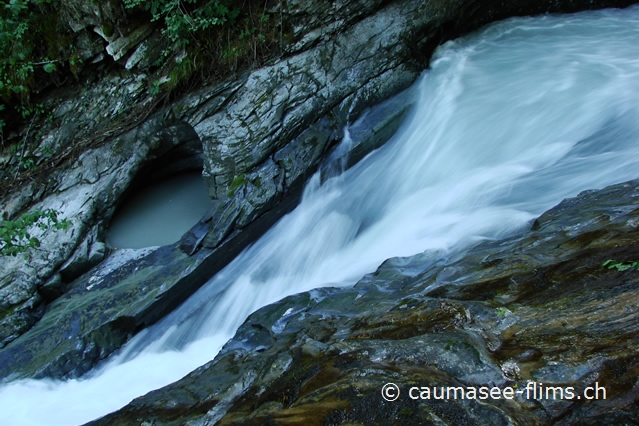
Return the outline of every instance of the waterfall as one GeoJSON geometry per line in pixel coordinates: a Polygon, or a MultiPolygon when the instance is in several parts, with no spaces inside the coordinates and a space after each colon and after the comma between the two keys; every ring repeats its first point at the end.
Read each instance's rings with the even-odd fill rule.
{"type": "Polygon", "coordinates": [[[65,381],[23,380],[4,384],[0,390],[0,424],[77,424],[101,416],[126,404],[130,399],[175,380],[212,358],[252,311],[286,296],[321,286],[350,286],[390,257],[411,255],[429,250],[435,256],[445,256],[465,250],[482,240],[501,238],[528,228],[531,220],[564,198],[591,189],[639,177],[639,7],[624,10],[608,10],[570,15],[510,19],[439,47],[428,69],[413,87],[419,99],[407,122],[388,143],[343,173],[311,177],[300,204],[168,317],[137,336],[118,354],[81,379],[65,381]]]}

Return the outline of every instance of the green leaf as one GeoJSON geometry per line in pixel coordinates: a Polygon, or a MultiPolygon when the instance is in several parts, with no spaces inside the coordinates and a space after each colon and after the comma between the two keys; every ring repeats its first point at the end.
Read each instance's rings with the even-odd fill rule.
{"type": "Polygon", "coordinates": [[[28,211],[15,220],[6,220],[0,224],[0,256],[15,256],[20,253],[25,252],[27,249],[40,247],[41,243],[39,239],[30,235],[29,230],[32,226],[40,228],[45,232],[51,229],[65,229],[70,225],[70,221],[66,220],[58,221],[58,212],[51,209],[44,210],[46,211],[38,210],[28,211]]]}
{"type": "Polygon", "coordinates": [[[43,67],[44,71],[48,73],[52,73],[56,71],[56,65],[53,63],[46,63],[43,67]]]}
{"type": "Polygon", "coordinates": [[[602,267],[609,269],[616,269],[621,272],[626,271],[630,269],[634,269],[639,270],[639,262],[633,261],[615,261],[611,259],[602,262],[602,267]]]}

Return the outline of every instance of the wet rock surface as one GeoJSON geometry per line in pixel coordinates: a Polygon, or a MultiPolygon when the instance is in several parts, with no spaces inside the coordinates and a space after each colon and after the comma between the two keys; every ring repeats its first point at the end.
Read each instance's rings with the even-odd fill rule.
{"type": "Polygon", "coordinates": [[[447,258],[427,253],[403,259],[391,259],[351,288],[321,288],[289,297],[252,314],[215,359],[174,384],[140,397],[119,411],[90,424],[110,425],[146,422],[153,424],[613,424],[631,424],[639,415],[639,359],[636,352],[639,342],[639,271],[633,268],[622,271],[601,267],[605,260],[627,261],[639,257],[639,180],[569,198],[537,219],[530,230],[511,239],[481,243],[459,258],[447,258]],[[513,399],[485,400],[454,399],[410,399],[409,390],[412,386],[445,387],[512,387],[515,392],[513,399]],[[573,398],[526,396],[527,382],[536,382],[545,388],[574,388],[573,398]],[[401,398],[391,403],[381,398],[381,387],[390,381],[400,386],[401,398]],[[595,400],[593,390],[583,393],[587,387],[604,387],[595,400]]]}
{"type": "MultiPolygon", "coordinates": [[[[16,195],[15,199],[26,198],[36,209],[56,211],[59,220],[69,220],[68,229],[31,229],[32,235],[39,239],[41,246],[14,257],[0,255],[0,342],[0,346],[4,346],[31,328],[44,313],[45,301],[50,301],[64,293],[67,284],[89,270],[107,256],[107,249],[103,241],[103,233],[119,201],[136,176],[141,167],[170,152],[175,147],[197,136],[189,131],[189,126],[161,114],[141,126],[136,128],[100,147],[85,151],[72,168],[52,174],[50,184],[53,188],[53,194],[46,196],[42,193],[35,193],[35,188],[28,187],[16,195]]],[[[14,204],[9,203],[4,206],[9,210],[14,204]]]]}
{"type": "Polygon", "coordinates": [[[69,284],[66,293],[48,305],[46,315],[27,333],[0,352],[0,375],[18,377],[28,372],[34,377],[76,377],[84,373],[128,340],[134,333],[166,312],[166,300],[169,294],[176,291],[176,286],[183,285],[184,276],[190,276],[206,257],[204,251],[195,259],[189,258],[174,247],[168,247],[135,250],[131,249],[118,250],[90,274],[69,284]]]}
{"type": "MultiPolygon", "coordinates": [[[[1,375],[65,377],[79,375],[124,342],[136,330],[151,323],[194,291],[215,268],[200,267],[199,252],[204,259],[230,242],[235,249],[245,247],[294,206],[303,183],[341,138],[344,124],[353,123],[354,161],[389,138],[408,110],[411,100],[399,97],[364,115],[368,108],[409,86],[426,64],[431,51],[442,42],[494,20],[517,14],[569,11],[598,7],[625,6],[632,1],[509,2],[439,1],[404,0],[392,2],[351,0],[340,2],[290,2],[282,14],[289,16],[293,29],[292,41],[284,55],[263,68],[188,94],[167,106],[158,106],[149,92],[145,65],[152,59],[134,56],[144,43],[151,43],[157,35],[133,22],[108,36],[104,30],[119,20],[124,10],[104,4],[76,8],[77,31],[86,37],[86,59],[102,63],[105,55],[118,56],[130,72],[104,72],[75,86],[56,89],[42,105],[52,112],[51,122],[40,128],[38,147],[32,154],[38,164],[49,164],[50,180],[44,185],[28,184],[15,193],[2,195],[2,215],[10,219],[31,208],[54,209],[71,222],[69,229],[40,234],[41,248],[29,251],[25,257],[0,257],[0,347],[0,358],[6,360],[1,375]],[[151,173],[154,161],[179,146],[202,146],[204,170],[216,208],[181,242],[179,251],[173,246],[168,264],[181,264],[185,271],[201,271],[190,278],[181,276],[170,283],[190,282],[180,290],[170,291],[149,309],[155,313],[141,321],[141,311],[123,309],[119,315],[88,315],[99,320],[77,332],[69,316],[56,322],[61,312],[72,312],[78,305],[89,306],[94,296],[89,292],[72,293],[73,289],[90,288],[90,279],[100,272],[93,267],[111,254],[104,244],[104,230],[119,202],[141,174],[151,173]],[[66,332],[68,353],[76,342],[83,356],[51,356],[51,348],[36,336],[47,334],[53,329],[52,345],[66,332]],[[62,157],[76,158],[67,168],[56,162],[62,157]],[[36,344],[22,357],[25,342],[36,344]],[[94,330],[109,330],[106,337],[94,330]]],[[[138,268],[156,276],[163,265],[146,265],[137,257],[121,273],[138,268]]],[[[143,282],[123,275],[114,282],[127,282],[127,291],[139,292],[143,282]]],[[[114,303],[132,303],[116,297],[114,303]]],[[[143,305],[150,300],[139,294],[143,305]]],[[[443,275],[456,273],[452,268],[443,275]]]]}
{"type": "MultiPolygon", "coordinates": [[[[277,191],[284,185],[277,165],[271,160],[255,172],[247,175],[230,200],[215,207],[176,244],[151,250],[115,250],[104,262],[90,269],[105,258],[108,249],[97,237],[105,225],[104,220],[87,231],[83,240],[78,237],[75,219],[85,218],[83,225],[112,213],[121,194],[135,186],[134,176],[141,175],[143,180],[151,180],[170,172],[182,161],[187,169],[202,155],[192,144],[199,142],[191,128],[181,121],[171,126],[154,128],[143,134],[134,133],[137,145],[124,150],[122,139],[101,149],[102,155],[112,161],[129,160],[129,165],[113,168],[120,180],[116,184],[108,180],[111,192],[96,200],[92,196],[92,188],[113,177],[105,172],[92,183],[78,180],[76,170],[68,189],[52,199],[66,207],[65,217],[75,218],[71,229],[55,240],[62,245],[80,241],[65,263],[62,250],[41,276],[59,269],[49,278],[24,290],[24,296],[5,323],[15,326],[17,318],[27,324],[17,331],[7,328],[11,345],[0,350],[0,377],[78,377],[117,349],[139,330],[156,322],[179,304],[297,204],[303,185],[302,176],[308,172],[306,166],[320,160],[324,151],[316,148],[317,127],[312,127],[289,146],[277,153],[276,158],[289,165],[294,181],[287,183],[287,198],[277,191]],[[62,195],[72,193],[83,183],[85,198],[76,198],[72,204],[62,195]],[[82,318],[82,327],[76,326],[82,318]]],[[[353,146],[366,153],[389,139],[400,124],[413,101],[408,92],[404,92],[370,110],[364,118],[354,125],[353,146]]],[[[1,258],[7,261],[14,260],[15,268],[24,268],[21,259],[1,258]]],[[[22,282],[14,281],[4,289],[8,293],[22,282]]],[[[89,152],[88,157],[101,158],[89,152]]]]}

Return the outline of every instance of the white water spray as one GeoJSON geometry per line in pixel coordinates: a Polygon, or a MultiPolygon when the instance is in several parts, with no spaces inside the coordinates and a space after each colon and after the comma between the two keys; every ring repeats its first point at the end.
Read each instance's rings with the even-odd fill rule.
{"type": "Polygon", "coordinates": [[[493,25],[482,32],[442,46],[433,59],[432,67],[414,87],[421,98],[410,119],[390,142],[346,172],[321,183],[317,175],[308,184],[301,204],[172,314],[131,341],[121,353],[82,379],[64,382],[28,380],[5,384],[0,390],[0,424],[25,425],[75,424],[88,421],[120,407],[136,396],[173,381],[215,356],[218,350],[250,313],[285,296],[321,286],[350,285],[392,256],[407,256],[429,250],[442,254],[464,250],[481,239],[495,239],[523,230],[529,221],[564,198],[585,190],[639,177],[639,7],[560,16],[515,19],[493,25]]]}

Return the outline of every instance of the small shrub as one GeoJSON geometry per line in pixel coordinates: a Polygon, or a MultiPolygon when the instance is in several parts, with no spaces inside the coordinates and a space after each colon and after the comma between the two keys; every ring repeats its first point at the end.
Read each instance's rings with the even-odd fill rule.
{"type": "Polygon", "coordinates": [[[602,267],[609,269],[616,269],[623,272],[629,269],[639,270],[639,262],[633,261],[617,261],[610,259],[602,263],[602,267]]]}
{"type": "Polygon", "coordinates": [[[189,81],[207,80],[225,76],[243,67],[257,64],[267,56],[281,42],[282,24],[271,17],[265,10],[266,3],[255,0],[243,1],[227,0],[123,0],[124,7],[148,13],[150,21],[158,24],[167,46],[160,58],[154,65],[164,69],[169,81],[161,88],[169,94],[183,87],[188,87],[189,81]]]}
{"type": "Polygon", "coordinates": [[[30,89],[34,82],[36,72],[41,71],[47,74],[54,73],[57,69],[57,63],[61,62],[66,39],[60,35],[57,13],[59,6],[58,2],[53,0],[16,0],[4,1],[0,0],[0,96],[7,102],[17,99],[22,106],[28,104],[30,89]]]}
{"type": "Polygon", "coordinates": [[[66,230],[70,224],[70,220],[58,220],[58,212],[51,209],[45,210],[34,210],[23,214],[16,220],[6,220],[0,224],[0,256],[15,256],[25,251],[30,248],[36,248],[40,246],[40,240],[30,234],[29,229],[35,226],[44,231],[50,229],[61,230],[66,230]]]}

